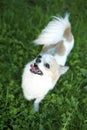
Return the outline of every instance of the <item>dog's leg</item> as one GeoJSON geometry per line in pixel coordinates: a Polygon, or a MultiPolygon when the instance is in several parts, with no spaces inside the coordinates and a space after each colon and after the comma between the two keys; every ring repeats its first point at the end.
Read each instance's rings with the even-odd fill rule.
{"type": "Polygon", "coordinates": [[[34,111],[37,112],[39,111],[39,103],[34,103],[34,111]]]}
{"type": "Polygon", "coordinates": [[[39,104],[44,97],[39,97],[41,98],[37,98],[34,103],[34,111],[37,112],[39,111],[39,104]]]}

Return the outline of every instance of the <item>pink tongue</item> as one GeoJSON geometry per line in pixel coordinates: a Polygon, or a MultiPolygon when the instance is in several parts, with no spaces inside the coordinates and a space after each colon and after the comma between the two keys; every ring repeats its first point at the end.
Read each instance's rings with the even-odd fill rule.
{"type": "Polygon", "coordinates": [[[32,63],[30,66],[33,71],[37,72],[38,71],[34,66],[32,63]]]}
{"type": "Polygon", "coordinates": [[[35,71],[35,68],[33,64],[30,65],[31,69],[35,71]]]}

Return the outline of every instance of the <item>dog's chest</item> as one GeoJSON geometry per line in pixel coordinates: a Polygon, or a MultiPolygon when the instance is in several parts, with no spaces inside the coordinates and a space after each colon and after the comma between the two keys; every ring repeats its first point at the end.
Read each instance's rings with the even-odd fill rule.
{"type": "Polygon", "coordinates": [[[27,73],[27,71],[23,72],[26,73],[23,75],[26,75],[26,78],[23,78],[23,85],[22,85],[26,96],[26,92],[31,98],[35,98],[39,96],[45,96],[50,89],[52,89],[53,86],[51,78],[45,77],[46,76],[41,76],[34,74],[30,72],[27,73]]]}

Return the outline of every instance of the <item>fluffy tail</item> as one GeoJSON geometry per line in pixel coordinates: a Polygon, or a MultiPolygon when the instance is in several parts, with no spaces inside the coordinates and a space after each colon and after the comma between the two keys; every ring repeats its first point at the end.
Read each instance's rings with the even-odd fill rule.
{"type": "Polygon", "coordinates": [[[49,22],[47,26],[43,29],[41,33],[35,41],[34,39],[34,43],[37,44],[44,45],[55,44],[61,40],[62,40],[63,36],[64,33],[67,28],[71,30],[71,25],[69,21],[69,15],[67,12],[64,18],[60,17],[53,16],[53,20],[49,22]]]}

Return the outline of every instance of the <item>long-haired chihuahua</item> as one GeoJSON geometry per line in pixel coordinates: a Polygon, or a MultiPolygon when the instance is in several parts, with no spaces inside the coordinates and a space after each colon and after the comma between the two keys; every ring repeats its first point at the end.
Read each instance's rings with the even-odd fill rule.
{"type": "Polygon", "coordinates": [[[33,60],[31,61],[25,66],[22,77],[22,87],[24,95],[24,96],[27,100],[31,100],[35,99],[34,104],[34,110],[37,111],[39,110],[39,104],[48,92],[53,89],[60,76],[67,72],[67,71],[69,68],[70,67],[66,66],[65,65],[67,58],[68,55],[72,49],[74,44],[74,38],[71,31],[71,25],[69,21],[69,14],[66,14],[64,18],[60,17],[53,17],[52,21],[49,22],[47,26],[43,29],[41,33],[35,41],[34,39],[34,43],[36,44],[43,45],[43,47],[41,51],[37,57],[33,60]]]}

